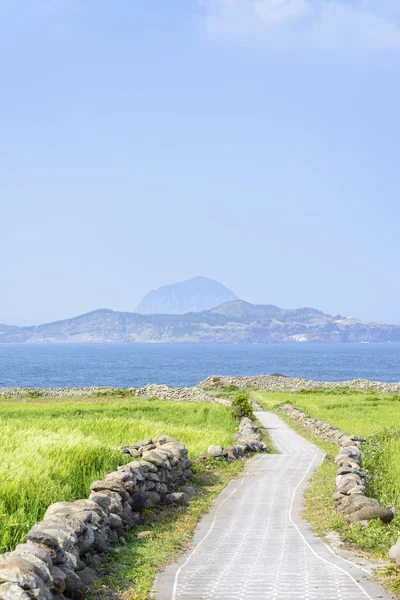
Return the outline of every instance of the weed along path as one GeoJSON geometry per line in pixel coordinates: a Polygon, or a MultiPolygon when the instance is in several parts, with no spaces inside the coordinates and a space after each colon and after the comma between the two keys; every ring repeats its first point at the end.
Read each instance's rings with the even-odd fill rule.
{"type": "Polygon", "coordinates": [[[242,475],[233,481],[216,500],[210,513],[202,519],[196,531],[191,549],[176,562],[160,574],[156,583],[155,598],[159,600],[387,600],[392,597],[380,586],[372,582],[368,572],[349,562],[340,559],[321,541],[312,534],[308,525],[301,517],[303,494],[310,476],[323,460],[323,452],[292,430],[275,414],[260,411],[256,416],[268,430],[273,443],[281,454],[259,455],[248,461],[242,475]]]}

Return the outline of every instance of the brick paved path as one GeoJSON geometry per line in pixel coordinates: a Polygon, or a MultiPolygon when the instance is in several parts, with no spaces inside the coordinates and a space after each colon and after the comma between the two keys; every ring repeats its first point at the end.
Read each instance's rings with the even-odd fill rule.
{"type": "Polygon", "coordinates": [[[292,430],[275,414],[257,413],[258,418],[268,429],[274,444],[281,454],[277,455],[260,455],[248,461],[244,473],[232,482],[216,500],[210,513],[202,519],[196,531],[192,547],[179,561],[166,569],[157,579],[155,596],[156,600],[369,600],[382,599],[387,600],[391,597],[381,587],[370,581],[367,572],[349,562],[339,559],[320,541],[312,535],[307,524],[299,516],[304,491],[309,477],[321,462],[323,455],[320,450],[292,430]]]}

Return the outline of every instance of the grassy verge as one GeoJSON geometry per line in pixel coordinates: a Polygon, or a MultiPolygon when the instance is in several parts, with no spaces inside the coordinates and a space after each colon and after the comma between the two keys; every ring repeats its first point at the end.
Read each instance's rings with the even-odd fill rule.
{"type": "Polygon", "coordinates": [[[146,600],[149,596],[155,577],[162,567],[174,561],[178,555],[189,547],[194,529],[201,516],[209,510],[212,501],[243,468],[243,460],[232,463],[210,461],[205,465],[195,461],[193,468],[195,473],[193,483],[200,490],[199,494],[193,497],[189,504],[183,507],[170,506],[151,511],[147,511],[143,514],[144,524],[135,530],[152,531],[151,535],[143,539],[136,537],[134,531],[128,535],[126,545],[116,549],[107,561],[103,569],[104,577],[93,590],[90,600],[113,597],[128,600],[146,600]]]}
{"type": "Polygon", "coordinates": [[[69,501],[87,497],[91,483],[130,459],[122,455],[118,448],[146,438],[168,433],[185,443],[191,456],[206,449],[211,443],[229,446],[237,426],[230,409],[219,405],[126,399],[108,397],[94,401],[38,399],[29,397],[21,401],[0,401],[0,552],[8,551],[24,539],[26,533],[36,521],[41,519],[49,504],[64,500],[69,501]]]}

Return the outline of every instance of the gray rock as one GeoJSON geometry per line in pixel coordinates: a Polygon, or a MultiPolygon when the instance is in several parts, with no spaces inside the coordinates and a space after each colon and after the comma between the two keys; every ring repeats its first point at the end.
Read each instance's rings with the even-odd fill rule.
{"type": "Polygon", "coordinates": [[[55,593],[59,594],[63,594],[66,588],[66,576],[64,572],[59,568],[55,566],[51,568],[51,573],[53,581],[53,589],[55,593]]]}
{"type": "Polygon", "coordinates": [[[0,584],[0,600],[31,600],[33,596],[29,594],[16,584],[10,583],[9,582],[0,584]]]}
{"type": "Polygon", "coordinates": [[[158,469],[156,465],[151,462],[146,460],[142,457],[142,459],[139,464],[144,471],[144,473],[151,472],[157,473],[158,471],[158,469]]]}
{"type": "Polygon", "coordinates": [[[95,582],[99,580],[99,578],[98,574],[94,570],[89,567],[87,567],[81,571],[79,571],[79,577],[82,585],[84,586],[85,590],[88,590],[95,582]]]}
{"type": "Polygon", "coordinates": [[[182,505],[186,504],[189,500],[189,495],[183,492],[174,492],[176,493],[167,494],[166,498],[165,499],[167,503],[172,504],[182,505]]]}
{"type": "Polygon", "coordinates": [[[142,511],[144,509],[146,500],[147,500],[148,494],[143,492],[137,492],[132,496],[131,501],[131,507],[133,511],[138,512],[142,511]]]}
{"type": "Polygon", "coordinates": [[[152,508],[158,505],[161,501],[161,499],[160,495],[156,492],[152,491],[148,493],[148,496],[145,502],[145,508],[152,508]]]}
{"type": "Polygon", "coordinates": [[[121,449],[122,453],[125,454],[129,455],[133,457],[139,457],[140,455],[139,450],[134,447],[130,446],[126,446],[121,449]]]}
{"type": "Polygon", "coordinates": [[[94,537],[93,548],[96,552],[103,553],[107,552],[110,548],[110,544],[107,538],[107,536],[101,531],[98,530],[94,531],[94,537]]]}
{"type": "Polygon", "coordinates": [[[332,496],[332,500],[336,501],[340,500],[346,496],[340,492],[338,492],[336,491],[332,496]]]}
{"type": "Polygon", "coordinates": [[[389,551],[389,558],[394,562],[397,564],[400,564],[400,537],[399,537],[396,543],[389,551]]]}
{"type": "MultiPolygon", "coordinates": [[[[29,561],[21,557],[13,555],[15,553],[11,553],[0,556],[0,584],[13,584],[25,590],[30,590],[34,596],[39,597],[43,600],[52,600],[52,595],[49,589],[45,584],[40,576],[42,571],[35,565],[29,561]]],[[[44,563],[42,563],[44,568],[44,563]]]]}
{"type": "MultiPolygon", "coordinates": [[[[107,517],[108,511],[100,506],[95,502],[89,499],[82,499],[76,500],[73,504],[78,505],[79,509],[83,511],[83,514],[90,514],[90,520],[88,516],[88,522],[101,522],[107,517]]],[[[78,518],[83,518],[82,516],[78,518]]]]}
{"type": "Polygon", "coordinates": [[[144,454],[144,453],[157,448],[155,444],[149,444],[139,448],[138,452],[140,457],[141,456],[144,454]]]}
{"type": "Polygon", "coordinates": [[[123,528],[123,522],[120,516],[119,516],[115,514],[110,514],[108,521],[109,527],[113,530],[117,530],[123,528]]]}
{"type": "Polygon", "coordinates": [[[51,578],[50,567],[43,561],[34,554],[30,552],[19,549],[19,550],[16,549],[12,554],[17,557],[21,557],[31,563],[36,567],[35,571],[38,576],[46,583],[52,583],[51,578]]]}
{"type": "Polygon", "coordinates": [[[384,508],[379,506],[364,506],[364,507],[352,514],[350,518],[353,523],[357,523],[364,520],[369,521],[367,520],[379,519],[385,523],[389,523],[394,517],[394,513],[389,509],[384,508]]]}
{"type": "Polygon", "coordinates": [[[135,444],[132,445],[133,448],[138,450],[139,448],[153,444],[153,442],[152,438],[147,438],[147,439],[140,441],[135,444]]]}
{"type": "Polygon", "coordinates": [[[151,451],[144,452],[142,456],[143,461],[144,461],[148,462],[152,464],[156,467],[161,469],[166,468],[166,465],[167,459],[164,454],[163,454],[157,450],[149,450],[151,451]]]}
{"type": "Polygon", "coordinates": [[[105,493],[107,491],[111,491],[120,494],[121,498],[126,499],[128,496],[126,490],[120,482],[109,479],[105,480],[97,481],[93,482],[90,488],[92,491],[105,493]]]}
{"type": "Polygon", "coordinates": [[[180,443],[179,441],[174,438],[168,435],[161,435],[154,438],[153,442],[157,445],[163,445],[169,443],[176,443],[176,442],[180,443]]]}
{"type": "Polygon", "coordinates": [[[208,449],[207,454],[213,458],[221,458],[225,456],[226,456],[226,451],[224,454],[224,448],[223,450],[222,446],[210,445],[208,449]]]}
{"type": "Polygon", "coordinates": [[[197,494],[198,493],[196,489],[190,486],[181,486],[181,491],[186,494],[190,497],[197,494]]]}
{"type": "Polygon", "coordinates": [[[46,550],[44,547],[28,541],[28,542],[24,544],[20,544],[17,546],[15,551],[20,554],[26,552],[30,554],[34,554],[38,558],[44,562],[48,567],[52,567],[53,562],[52,559],[52,554],[50,549],[46,550]]]}
{"type": "Polygon", "coordinates": [[[89,499],[97,503],[102,509],[106,510],[110,507],[111,501],[110,497],[108,495],[101,493],[95,492],[97,493],[94,493],[90,494],[89,499]]]}
{"type": "Polygon", "coordinates": [[[85,592],[85,587],[81,581],[79,576],[72,570],[61,566],[60,569],[65,575],[65,594],[73,600],[84,600],[85,592]]]}

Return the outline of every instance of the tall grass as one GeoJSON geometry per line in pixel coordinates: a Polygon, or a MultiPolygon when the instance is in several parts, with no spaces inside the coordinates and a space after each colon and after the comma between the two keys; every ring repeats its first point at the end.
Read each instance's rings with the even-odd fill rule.
{"type": "Polygon", "coordinates": [[[92,481],[115,469],[126,460],[119,450],[121,446],[164,433],[174,436],[184,442],[192,454],[205,450],[211,444],[231,445],[236,424],[229,409],[224,406],[153,401],[109,400],[66,402],[0,402],[0,552],[10,550],[23,539],[25,534],[36,521],[41,519],[48,505],[59,500],[73,500],[87,496],[92,481]]]}

